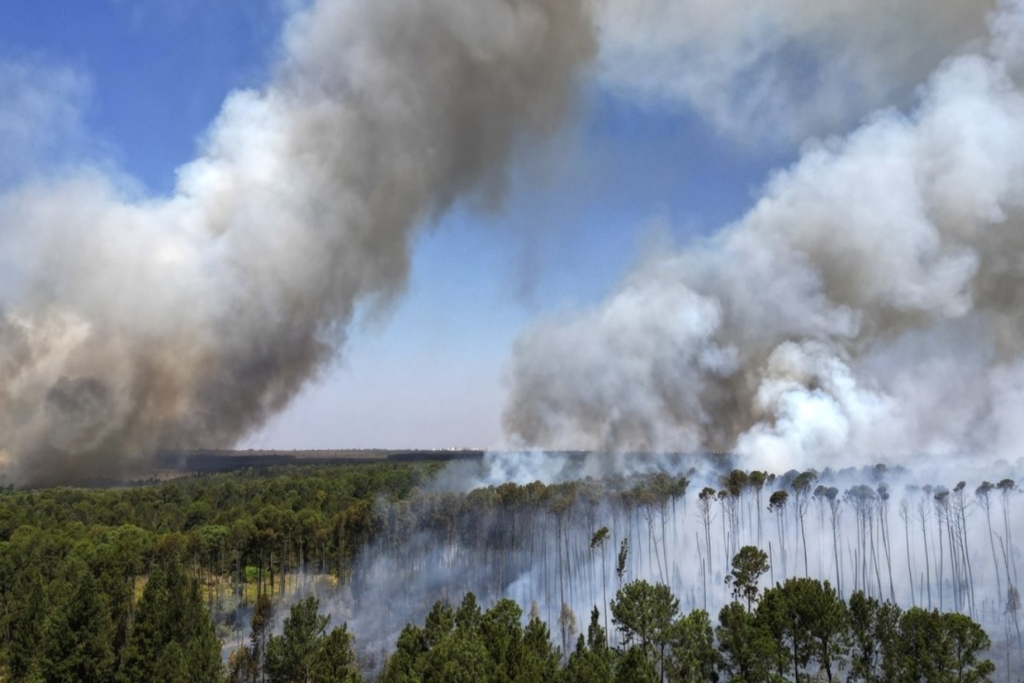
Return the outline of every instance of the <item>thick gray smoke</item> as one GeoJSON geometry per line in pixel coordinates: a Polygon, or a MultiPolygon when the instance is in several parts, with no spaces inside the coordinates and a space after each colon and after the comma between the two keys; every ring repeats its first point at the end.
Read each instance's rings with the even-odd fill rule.
{"type": "Polygon", "coordinates": [[[1018,4],[1008,2],[991,20],[991,39],[982,52],[947,60],[922,88],[920,102],[910,114],[883,109],[850,135],[806,145],[800,161],[772,178],[754,208],[739,222],[686,248],[647,259],[632,271],[606,301],[589,309],[544,321],[517,340],[511,368],[512,391],[504,422],[514,439],[538,446],[634,450],[734,449],[771,469],[876,461],[897,456],[962,453],[1017,459],[1022,436],[1019,416],[1024,408],[1024,97],[1021,86],[1024,29],[1018,4]]]}
{"type": "Polygon", "coordinates": [[[979,49],[986,35],[986,17],[998,4],[996,0],[900,0],[881,2],[873,0],[761,0],[755,3],[737,0],[605,0],[601,6],[601,72],[604,83],[630,96],[655,102],[677,102],[694,108],[725,134],[750,142],[799,142],[809,135],[844,129],[873,108],[890,103],[908,103],[910,92],[948,56],[979,49]]]}
{"type": "Polygon", "coordinates": [[[579,0],[402,0],[383,3],[317,0],[288,21],[274,80],[265,89],[232,93],[207,135],[200,157],[178,170],[177,187],[170,197],[142,197],[131,181],[99,168],[82,168],[20,187],[0,197],[0,249],[5,273],[0,285],[0,446],[11,476],[20,481],[41,482],[110,473],[157,448],[230,445],[283,406],[337,353],[357,303],[384,303],[406,284],[412,231],[433,219],[458,198],[476,193],[491,201],[499,197],[505,169],[518,147],[552,132],[564,118],[579,71],[597,51],[588,4],[579,0]]]}

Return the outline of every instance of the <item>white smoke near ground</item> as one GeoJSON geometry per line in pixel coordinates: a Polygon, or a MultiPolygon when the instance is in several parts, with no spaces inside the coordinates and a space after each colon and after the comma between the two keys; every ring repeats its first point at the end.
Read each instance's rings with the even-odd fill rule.
{"type": "MultiPolygon", "coordinates": [[[[178,170],[176,187],[169,197],[145,197],[132,181],[100,167],[74,167],[32,180],[0,196],[0,253],[6,274],[0,294],[0,448],[13,481],[39,483],[113,474],[157,449],[230,446],[281,408],[339,352],[356,305],[381,306],[403,289],[409,271],[409,246],[417,228],[433,221],[459,198],[481,197],[492,206],[501,196],[506,168],[519,151],[556,130],[570,107],[574,85],[597,49],[588,4],[577,0],[404,1],[383,3],[319,0],[298,11],[287,24],[274,80],[263,89],[233,92],[205,137],[199,157],[178,170]]],[[[21,88],[19,97],[31,112],[34,90],[21,88]]]]}
{"type": "Polygon", "coordinates": [[[693,107],[724,133],[747,142],[785,144],[802,141],[809,135],[842,129],[878,105],[908,101],[913,88],[950,55],[983,49],[988,14],[996,8],[996,0],[972,0],[875,2],[871,0],[831,0],[822,3],[803,0],[770,0],[754,3],[737,0],[605,0],[601,5],[601,79],[613,89],[654,104],[673,103],[693,107]]]}
{"type": "Polygon", "coordinates": [[[993,37],[986,54],[961,55],[944,63],[920,90],[920,102],[910,114],[882,109],[848,136],[807,143],[799,162],[772,177],[759,201],[743,219],[704,240],[641,262],[606,301],[586,310],[547,319],[522,335],[512,351],[510,400],[503,420],[512,439],[532,446],[626,451],[735,450],[749,457],[749,466],[803,468],[905,458],[917,454],[1017,457],[1024,357],[1024,100],[1017,77],[1022,65],[1020,7],[1011,2],[991,19],[993,37]]]}
{"type": "MultiPolygon", "coordinates": [[[[733,597],[726,579],[734,556],[743,545],[754,545],[770,556],[771,569],[760,579],[763,589],[795,576],[828,581],[846,598],[856,591],[909,608],[914,606],[966,614],[982,624],[997,645],[992,658],[1002,670],[1006,664],[995,655],[1011,646],[1020,615],[1008,598],[1018,584],[1021,543],[1017,525],[1021,463],[925,460],[915,468],[881,464],[807,473],[807,487],[799,487],[795,470],[754,473],[735,471],[729,455],[634,454],[606,477],[587,476],[608,464],[604,453],[489,453],[482,461],[452,462],[432,481],[403,500],[377,500],[373,508],[372,535],[361,543],[346,583],[337,589],[319,589],[322,610],[352,628],[365,673],[376,673],[407,623],[420,624],[436,600],[457,605],[469,591],[485,609],[501,598],[512,598],[527,612],[534,606],[567,657],[576,639],[559,619],[567,606],[575,617],[575,633],[584,633],[593,607],[598,607],[603,625],[618,588],[636,578],[670,586],[684,612],[704,608],[714,617],[733,597]],[[602,526],[608,530],[605,542],[592,544],[602,526]],[[525,477],[524,462],[545,485],[525,477]],[[774,494],[786,493],[781,504],[768,504],[774,494]],[[619,577],[618,555],[626,550],[619,577]]],[[[1015,648],[1007,674],[1024,668],[1023,651],[1015,648]]],[[[611,642],[622,643],[611,622],[611,642]]]]}

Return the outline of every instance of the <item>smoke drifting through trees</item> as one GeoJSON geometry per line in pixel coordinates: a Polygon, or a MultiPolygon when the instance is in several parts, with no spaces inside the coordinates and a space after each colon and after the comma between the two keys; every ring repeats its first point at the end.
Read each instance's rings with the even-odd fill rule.
{"type": "Polygon", "coordinates": [[[635,578],[668,585],[680,599],[682,610],[705,609],[714,615],[730,598],[732,588],[724,581],[738,549],[751,544],[773,554],[771,573],[762,576],[762,585],[803,576],[832,582],[844,597],[860,591],[877,600],[967,614],[1012,649],[1012,668],[1024,665],[1017,639],[1019,604],[1000,580],[1022,549],[1011,536],[1017,489],[1009,466],[969,472],[977,481],[945,487],[920,484],[937,475],[876,466],[842,471],[770,473],[708,470],[708,458],[676,456],[634,456],[635,471],[647,473],[598,479],[574,479],[581,469],[602,461],[602,455],[546,456],[550,484],[506,482],[475,488],[502,457],[492,454],[492,463],[454,463],[438,478],[437,489],[415,492],[407,501],[381,502],[346,533],[360,547],[340,596],[326,598],[331,611],[360,634],[359,651],[380,656],[407,622],[418,622],[436,599],[458,602],[464,592],[473,591],[484,606],[506,596],[523,605],[535,604],[542,619],[563,626],[554,642],[574,640],[565,615],[576,615],[575,633],[585,632],[585,620],[594,605],[607,615],[609,594],[635,578]],[[979,560],[988,545],[982,477],[994,478],[1008,495],[992,506],[1011,523],[999,535],[1006,553],[995,562],[979,560]],[[930,513],[915,534],[911,512],[903,554],[892,552],[889,507],[941,509],[950,490],[963,494],[945,517],[930,513]],[[778,525],[766,525],[758,544],[758,495],[772,500],[778,525]],[[795,497],[800,490],[823,512],[802,517],[795,497]],[[464,482],[463,494],[446,488],[451,480],[464,482]],[[934,590],[929,593],[917,578],[927,574],[934,590]]]}
{"type": "Polygon", "coordinates": [[[736,451],[751,457],[748,467],[779,469],[836,466],[919,454],[1015,457],[1022,437],[1018,417],[1024,404],[1024,302],[1019,295],[1024,279],[1024,97],[1019,86],[1024,30],[1019,2],[1006,2],[994,17],[986,54],[961,56],[944,63],[922,89],[920,103],[911,114],[882,110],[849,136],[809,144],[799,162],[772,178],[759,202],[741,221],[679,251],[650,257],[626,276],[616,292],[596,307],[540,323],[516,342],[511,368],[512,390],[505,418],[507,432],[529,446],[633,451],[707,449],[736,451]]]}
{"type": "Polygon", "coordinates": [[[357,303],[383,304],[405,286],[409,245],[414,229],[435,219],[458,198],[476,195],[493,204],[501,195],[505,169],[515,150],[556,130],[566,112],[578,74],[597,50],[588,4],[582,0],[501,0],[374,3],[318,0],[296,14],[287,24],[274,80],[262,90],[231,93],[205,139],[201,156],[180,169],[172,197],[139,197],[130,182],[97,168],[82,168],[30,183],[0,197],[0,249],[8,276],[0,287],[0,447],[13,479],[38,483],[115,473],[131,458],[161,448],[230,445],[283,406],[339,349],[357,303]]]}

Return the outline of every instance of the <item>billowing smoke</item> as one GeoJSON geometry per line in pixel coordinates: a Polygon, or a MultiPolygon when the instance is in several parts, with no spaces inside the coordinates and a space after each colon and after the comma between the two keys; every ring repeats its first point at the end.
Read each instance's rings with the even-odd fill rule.
{"type": "Polygon", "coordinates": [[[506,428],[516,440],[540,446],[637,450],[734,449],[775,470],[951,452],[1018,459],[1024,401],[1024,97],[1021,86],[1024,29],[1017,4],[1009,3],[991,19],[991,38],[982,52],[949,59],[928,80],[912,113],[882,109],[851,135],[807,144],[798,162],[773,177],[748,215],[707,239],[646,259],[629,273],[608,300],[586,310],[550,318],[521,336],[514,347],[506,428]]]}
{"type": "Polygon", "coordinates": [[[0,284],[0,446],[11,476],[20,481],[41,482],[110,473],[159,448],[230,445],[283,406],[339,351],[355,306],[384,304],[405,286],[413,230],[432,221],[457,198],[476,195],[491,203],[500,197],[505,169],[518,148],[557,129],[570,104],[574,82],[597,48],[588,5],[580,0],[450,0],[367,2],[316,0],[288,21],[274,78],[264,89],[231,93],[206,137],[199,158],[179,169],[175,191],[169,197],[145,197],[133,182],[102,167],[80,167],[17,187],[0,198],[0,244],[4,274],[0,284]]]}
{"type": "Polygon", "coordinates": [[[986,17],[997,7],[997,0],[905,0],[878,2],[871,0],[829,0],[821,3],[802,0],[762,0],[754,4],[743,0],[606,0],[602,5],[602,79],[607,85],[630,96],[655,102],[676,102],[695,108],[723,133],[752,143],[798,142],[808,135],[844,129],[876,106],[897,102],[905,105],[913,88],[949,56],[979,49],[986,35],[986,17]]]}

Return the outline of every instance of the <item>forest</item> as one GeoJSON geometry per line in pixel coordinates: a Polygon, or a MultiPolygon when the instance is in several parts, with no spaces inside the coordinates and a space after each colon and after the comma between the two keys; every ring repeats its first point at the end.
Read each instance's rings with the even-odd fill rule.
{"type": "Polygon", "coordinates": [[[690,681],[878,680],[907,681],[1020,680],[1022,652],[1013,505],[1019,489],[1009,476],[975,483],[923,484],[899,467],[776,473],[738,470],[710,457],[690,459],[649,457],[633,475],[453,487],[449,464],[406,463],[268,468],[104,489],[4,490],[0,495],[0,662],[5,680],[87,681],[439,681],[443,680],[690,681]]]}

